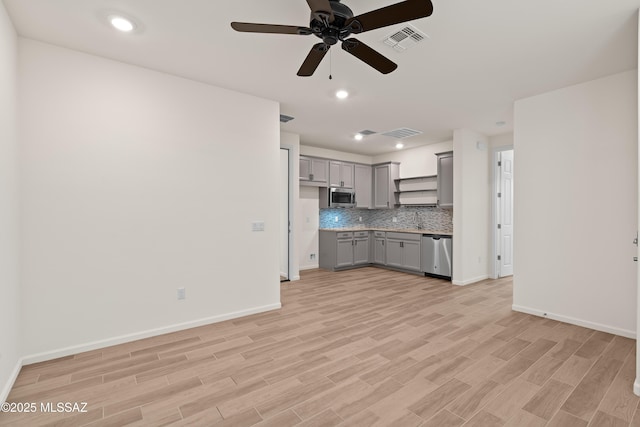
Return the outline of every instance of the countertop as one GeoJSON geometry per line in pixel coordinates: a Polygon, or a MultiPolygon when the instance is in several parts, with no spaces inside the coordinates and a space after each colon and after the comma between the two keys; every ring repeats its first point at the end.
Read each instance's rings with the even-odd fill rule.
{"type": "Polygon", "coordinates": [[[408,233],[421,234],[428,234],[448,236],[453,236],[453,232],[445,232],[436,230],[420,229],[406,229],[386,228],[364,227],[345,227],[341,228],[320,228],[319,231],[340,232],[368,231],[400,232],[408,233]]]}

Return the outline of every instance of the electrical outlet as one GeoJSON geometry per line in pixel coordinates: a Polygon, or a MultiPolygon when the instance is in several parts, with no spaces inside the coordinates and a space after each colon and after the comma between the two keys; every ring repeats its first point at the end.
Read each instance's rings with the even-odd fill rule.
{"type": "Polygon", "coordinates": [[[186,291],[184,287],[177,289],[177,298],[178,300],[182,300],[186,299],[186,291]]]}
{"type": "Polygon", "coordinates": [[[397,217],[392,217],[392,221],[393,223],[397,223],[398,221],[397,217]]]}
{"type": "Polygon", "coordinates": [[[311,254],[310,255],[310,260],[315,260],[316,256],[316,255],[317,254],[313,253],[311,254]]]}
{"type": "Polygon", "coordinates": [[[339,222],[339,218],[340,217],[336,216],[335,215],[334,222],[339,222]]]}
{"type": "Polygon", "coordinates": [[[363,219],[360,215],[359,220],[360,223],[361,221],[362,223],[363,219]]]}

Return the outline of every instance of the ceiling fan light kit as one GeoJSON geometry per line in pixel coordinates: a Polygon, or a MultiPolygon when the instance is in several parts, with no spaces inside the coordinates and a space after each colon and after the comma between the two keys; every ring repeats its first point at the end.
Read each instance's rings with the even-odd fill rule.
{"type": "Polygon", "coordinates": [[[362,14],[354,17],[352,10],[338,0],[306,0],[311,10],[310,25],[306,27],[254,23],[232,22],[231,26],[235,31],[244,32],[282,34],[301,35],[314,35],[323,41],[313,46],[304,61],[298,72],[298,76],[312,76],[322,60],[331,47],[341,41],[342,49],[384,74],[390,73],[397,68],[396,64],[367,45],[350,35],[430,16],[434,10],[430,0],[408,0],[362,14]]]}

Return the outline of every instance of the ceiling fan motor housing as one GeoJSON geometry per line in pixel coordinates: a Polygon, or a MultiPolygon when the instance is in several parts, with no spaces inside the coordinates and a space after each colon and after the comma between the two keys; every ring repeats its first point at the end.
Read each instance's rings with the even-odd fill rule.
{"type": "Polygon", "coordinates": [[[338,41],[343,40],[351,34],[350,28],[346,26],[346,22],[354,16],[352,10],[347,6],[339,2],[339,0],[330,0],[331,8],[335,19],[331,22],[325,19],[318,19],[317,15],[313,13],[311,15],[310,27],[315,35],[323,40],[324,43],[328,45],[335,45],[338,41]]]}

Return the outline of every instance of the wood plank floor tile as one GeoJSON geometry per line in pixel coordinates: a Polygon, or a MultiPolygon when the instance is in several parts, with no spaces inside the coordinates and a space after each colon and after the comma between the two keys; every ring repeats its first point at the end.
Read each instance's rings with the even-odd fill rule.
{"type": "Polygon", "coordinates": [[[511,418],[503,425],[506,427],[543,427],[548,424],[546,420],[524,410],[520,410],[511,418]]]}
{"type": "Polygon", "coordinates": [[[528,401],[523,407],[523,409],[543,419],[550,420],[563,403],[572,390],[571,386],[555,380],[550,380],[528,401]]]}
{"type": "Polygon", "coordinates": [[[585,427],[588,425],[587,421],[581,419],[565,412],[561,410],[557,412],[547,425],[547,427],[585,427]]]}
{"type": "Polygon", "coordinates": [[[445,409],[443,409],[423,424],[422,427],[457,427],[462,426],[465,422],[465,420],[453,414],[445,409]]]}
{"type": "Polygon", "coordinates": [[[456,379],[453,379],[445,384],[430,392],[420,400],[411,405],[408,409],[415,413],[426,420],[432,417],[456,399],[463,393],[472,387],[456,379]]]}
{"type": "Polygon", "coordinates": [[[489,402],[499,394],[503,387],[499,384],[490,380],[486,380],[470,389],[455,400],[446,408],[452,413],[464,419],[469,419],[489,402]]]}
{"type": "Polygon", "coordinates": [[[111,425],[141,427],[166,425],[197,426],[260,426],[329,425],[383,427],[504,425],[522,427],[528,426],[583,427],[587,424],[640,426],[639,400],[632,392],[635,375],[635,340],[512,311],[512,279],[487,280],[460,288],[442,280],[372,268],[340,272],[304,271],[301,280],[281,286],[282,309],[104,348],[24,367],[11,391],[9,401],[88,401],[88,414],[0,414],[0,426],[58,426],[111,425]]]}
{"type": "Polygon", "coordinates": [[[506,421],[513,417],[541,388],[522,379],[517,379],[506,388],[484,408],[488,411],[506,421]]]}
{"type": "Polygon", "coordinates": [[[498,349],[490,354],[494,356],[502,359],[506,361],[509,360],[529,346],[532,342],[523,340],[518,338],[515,338],[508,342],[498,349]]]}
{"type": "Polygon", "coordinates": [[[625,362],[611,386],[599,405],[599,409],[607,414],[624,420],[625,422],[630,423],[636,410],[640,401],[640,397],[636,396],[629,384],[634,382],[636,377],[636,363],[635,352],[631,352],[627,357],[625,362]]]}
{"type": "Polygon", "coordinates": [[[543,356],[523,374],[524,379],[534,384],[541,386],[548,381],[555,372],[563,365],[564,361],[547,356],[543,356]]]}
{"type": "Polygon", "coordinates": [[[494,415],[484,411],[480,411],[470,420],[463,425],[466,427],[501,427],[505,425],[504,421],[494,415]]]}
{"type": "Polygon", "coordinates": [[[291,410],[287,410],[270,418],[254,425],[257,427],[292,427],[298,425],[302,420],[291,410]]]}
{"type": "Polygon", "coordinates": [[[589,424],[589,426],[598,427],[627,427],[628,423],[625,421],[616,417],[606,414],[600,411],[597,411],[592,420],[589,424]]]}
{"type": "Polygon", "coordinates": [[[606,393],[622,365],[621,361],[614,359],[600,358],[587,373],[580,383],[578,384],[562,407],[563,410],[586,420],[590,419],[593,415],[599,403],[606,393]]]}
{"type": "Polygon", "coordinates": [[[586,359],[575,355],[571,355],[552,376],[553,379],[575,386],[583,379],[585,375],[593,365],[594,361],[589,359],[586,359]]]}

